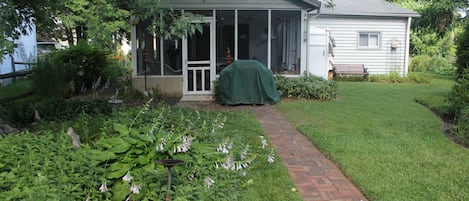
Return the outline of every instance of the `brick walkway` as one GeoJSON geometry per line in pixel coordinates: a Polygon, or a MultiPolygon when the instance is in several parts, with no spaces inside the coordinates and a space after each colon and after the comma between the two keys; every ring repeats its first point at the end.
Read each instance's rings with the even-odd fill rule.
{"type": "Polygon", "coordinates": [[[276,149],[294,181],[300,193],[303,197],[305,201],[354,201],[367,200],[361,193],[339,169],[334,163],[327,158],[303,135],[298,131],[271,105],[257,106],[235,106],[237,107],[223,106],[206,102],[183,103],[183,105],[200,109],[217,109],[221,110],[238,109],[252,109],[256,115],[258,120],[266,133],[269,137],[272,144],[276,149]]]}

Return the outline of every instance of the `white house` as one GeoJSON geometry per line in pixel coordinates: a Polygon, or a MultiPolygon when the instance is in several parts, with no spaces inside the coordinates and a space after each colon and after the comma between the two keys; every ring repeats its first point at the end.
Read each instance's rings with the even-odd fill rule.
{"type": "Polygon", "coordinates": [[[15,47],[14,52],[12,55],[7,54],[3,54],[3,62],[0,63],[0,74],[4,74],[9,73],[16,71],[24,70],[30,67],[29,65],[25,64],[18,64],[14,65],[13,62],[20,63],[30,63],[36,61],[37,54],[36,30],[35,26],[33,24],[31,29],[28,34],[21,35],[17,40],[14,40],[15,47]]]}
{"type": "MultiPolygon", "coordinates": [[[[386,74],[394,71],[404,76],[408,73],[409,57],[409,42],[411,21],[413,17],[419,17],[418,13],[406,9],[384,0],[333,0],[336,6],[332,9],[325,8],[321,8],[320,14],[309,18],[309,25],[310,33],[325,33],[334,39],[335,43],[333,62],[337,64],[364,64],[370,74],[386,74]]],[[[319,57],[317,46],[311,45],[309,58],[319,57]]],[[[330,69],[326,67],[326,70],[322,69],[314,69],[315,72],[325,73],[330,69]]]]}
{"type": "Polygon", "coordinates": [[[404,61],[407,56],[410,19],[417,14],[387,3],[384,11],[391,7],[399,11],[408,13],[386,14],[363,12],[354,8],[382,4],[385,0],[350,0],[333,0],[336,5],[333,11],[322,8],[319,0],[172,0],[168,2],[172,8],[184,12],[189,11],[204,16],[202,21],[193,22],[202,24],[203,34],[198,33],[178,41],[165,41],[148,32],[148,22],[136,22],[132,24],[131,44],[133,73],[132,78],[133,86],[138,89],[145,90],[157,87],[164,93],[171,96],[182,96],[184,100],[203,100],[210,99],[214,91],[213,82],[218,76],[221,70],[233,60],[250,59],[258,60],[275,73],[291,76],[298,76],[305,72],[328,78],[328,55],[329,35],[334,37],[337,43],[335,62],[354,63],[363,63],[369,68],[371,73],[386,73],[391,67],[399,68],[399,71],[406,72],[404,61]],[[358,39],[367,36],[369,46],[364,47],[364,43],[357,44],[358,39]],[[391,49],[391,42],[398,44],[397,48],[391,49]],[[374,37],[378,37],[376,44],[372,44],[374,37]],[[350,5],[353,9],[345,12],[350,5]],[[355,3],[352,7],[348,1],[355,3]],[[357,60],[358,56],[364,60],[357,60]],[[380,62],[370,62],[376,60],[380,62]]]}

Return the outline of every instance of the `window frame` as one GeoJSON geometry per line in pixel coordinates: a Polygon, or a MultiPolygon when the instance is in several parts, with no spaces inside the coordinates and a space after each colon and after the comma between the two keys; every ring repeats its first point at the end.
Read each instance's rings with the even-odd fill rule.
{"type": "Polygon", "coordinates": [[[357,34],[357,48],[362,49],[377,49],[381,48],[382,40],[382,36],[381,32],[377,31],[359,31],[357,34]],[[366,46],[360,44],[360,39],[362,34],[363,35],[365,34],[367,35],[368,43],[366,46]],[[377,46],[370,46],[371,42],[371,36],[375,36],[374,35],[378,36],[377,46]]]}

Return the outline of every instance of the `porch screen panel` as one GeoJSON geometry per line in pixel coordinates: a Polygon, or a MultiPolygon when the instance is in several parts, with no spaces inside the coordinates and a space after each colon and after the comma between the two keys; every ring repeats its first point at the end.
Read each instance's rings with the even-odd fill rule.
{"type": "Polygon", "coordinates": [[[234,58],[234,47],[235,47],[234,43],[235,39],[234,35],[235,21],[235,10],[217,10],[216,13],[216,47],[216,73],[219,74],[221,70],[232,62],[234,58]]]}
{"type": "Polygon", "coordinates": [[[161,75],[161,61],[159,51],[160,44],[159,39],[154,36],[148,29],[149,23],[150,25],[150,20],[145,20],[138,23],[136,31],[137,39],[137,75],[144,75],[146,70],[146,75],[161,75]]]}
{"type": "Polygon", "coordinates": [[[163,51],[164,71],[164,75],[182,75],[182,41],[180,40],[175,41],[169,40],[165,40],[163,44],[163,51]]]}
{"type": "Polygon", "coordinates": [[[238,11],[238,59],[242,59],[257,60],[267,66],[268,42],[268,10],[245,10],[243,11],[238,11]]]}
{"type": "Polygon", "coordinates": [[[301,39],[301,11],[294,11],[278,10],[271,12],[272,25],[271,30],[271,60],[272,70],[277,73],[288,74],[300,74],[301,39]]]}

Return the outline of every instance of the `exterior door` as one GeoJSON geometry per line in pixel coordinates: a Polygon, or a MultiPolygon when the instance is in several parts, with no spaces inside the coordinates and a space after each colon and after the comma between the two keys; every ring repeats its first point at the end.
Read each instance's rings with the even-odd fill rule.
{"type": "Polygon", "coordinates": [[[326,30],[316,27],[310,25],[309,38],[308,53],[309,55],[308,60],[308,64],[309,72],[314,75],[322,77],[328,80],[328,69],[329,71],[328,64],[328,38],[326,30]]]}
{"type": "Polygon", "coordinates": [[[212,17],[208,17],[200,21],[192,22],[195,23],[200,23],[203,31],[202,33],[198,32],[190,36],[186,37],[183,41],[183,61],[184,91],[184,95],[211,95],[213,92],[213,82],[215,79],[215,42],[214,23],[212,17]]]}

